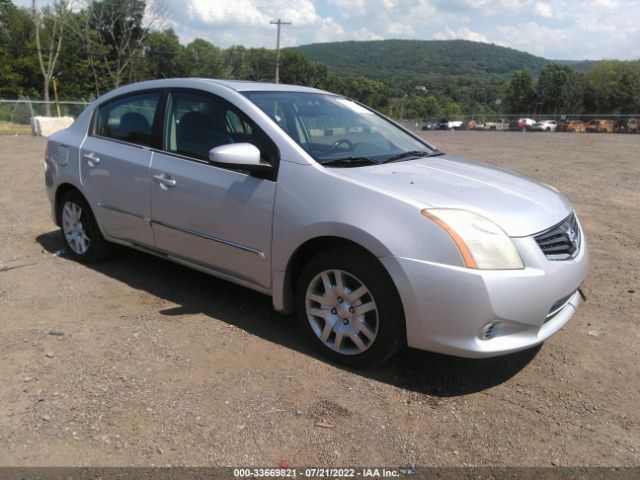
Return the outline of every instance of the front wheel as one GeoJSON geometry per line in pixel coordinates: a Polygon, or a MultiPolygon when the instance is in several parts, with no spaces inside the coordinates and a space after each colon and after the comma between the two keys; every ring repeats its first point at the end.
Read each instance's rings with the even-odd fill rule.
{"type": "Polygon", "coordinates": [[[61,233],[71,257],[82,263],[93,263],[103,259],[108,255],[109,246],[100,231],[94,216],[85,198],[77,191],[71,191],[65,195],[60,202],[59,209],[59,214],[61,233]]]}
{"type": "Polygon", "coordinates": [[[320,254],[311,260],[303,269],[298,279],[296,293],[296,312],[301,326],[316,349],[335,362],[351,367],[368,367],[377,365],[389,359],[405,342],[403,309],[394,285],[384,268],[373,258],[369,258],[360,252],[343,250],[331,250],[320,254]]]}

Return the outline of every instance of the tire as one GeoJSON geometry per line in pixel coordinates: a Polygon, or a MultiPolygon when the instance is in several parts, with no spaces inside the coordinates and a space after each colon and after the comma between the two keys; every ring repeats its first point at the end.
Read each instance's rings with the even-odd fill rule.
{"type": "Polygon", "coordinates": [[[350,367],[361,368],[376,366],[386,361],[406,343],[405,323],[402,305],[394,284],[384,268],[374,259],[356,250],[335,249],[321,253],[308,262],[298,277],[295,296],[296,315],[302,329],[316,350],[334,362],[350,367]]]}
{"type": "Polygon", "coordinates": [[[88,203],[79,191],[71,191],[64,195],[58,206],[58,217],[60,221],[60,232],[65,243],[67,252],[71,258],[85,264],[95,263],[104,259],[109,255],[110,245],[103,237],[88,203]]]}

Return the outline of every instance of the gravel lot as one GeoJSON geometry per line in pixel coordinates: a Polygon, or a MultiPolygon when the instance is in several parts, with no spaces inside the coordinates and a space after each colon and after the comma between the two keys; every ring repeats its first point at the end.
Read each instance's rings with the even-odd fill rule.
{"type": "Polygon", "coordinates": [[[90,268],[51,254],[64,246],[50,218],[43,182],[43,139],[26,136],[0,137],[0,458],[3,466],[108,466],[112,465],[275,466],[282,460],[294,466],[382,465],[396,467],[411,464],[437,466],[471,465],[532,466],[640,465],[640,135],[535,134],[491,132],[429,132],[426,137],[445,151],[503,166],[555,186],[570,198],[586,229],[592,255],[591,272],[583,288],[588,299],[568,326],[537,350],[490,360],[466,360],[409,350],[375,371],[351,371],[331,365],[314,354],[302,340],[292,318],[276,314],[265,296],[141,253],[119,248],[113,260],[90,268]]]}

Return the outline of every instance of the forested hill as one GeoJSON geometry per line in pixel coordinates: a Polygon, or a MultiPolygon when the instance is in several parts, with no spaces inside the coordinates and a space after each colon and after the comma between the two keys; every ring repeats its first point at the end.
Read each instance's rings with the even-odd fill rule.
{"type": "MultiPolygon", "coordinates": [[[[330,73],[342,75],[356,76],[360,75],[379,80],[400,80],[409,77],[416,80],[422,78],[426,80],[440,77],[481,78],[498,77],[504,79],[510,78],[518,69],[529,69],[536,77],[550,61],[521,51],[496,45],[462,40],[436,40],[432,41],[416,40],[383,40],[379,41],[354,41],[312,44],[291,48],[301,52],[311,60],[327,64],[330,73]]],[[[591,62],[575,62],[581,66],[580,70],[587,68],[591,62]]]]}

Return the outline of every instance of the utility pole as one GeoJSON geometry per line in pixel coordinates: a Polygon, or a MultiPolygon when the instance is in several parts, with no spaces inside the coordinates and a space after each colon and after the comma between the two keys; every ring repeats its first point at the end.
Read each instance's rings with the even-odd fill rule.
{"type": "Polygon", "coordinates": [[[277,44],[276,49],[275,72],[275,83],[279,83],[280,56],[280,43],[281,25],[290,25],[292,22],[284,22],[279,19],[276,21],[270,21],[270,24],[274,24],[277,25],[277,44]]]}

